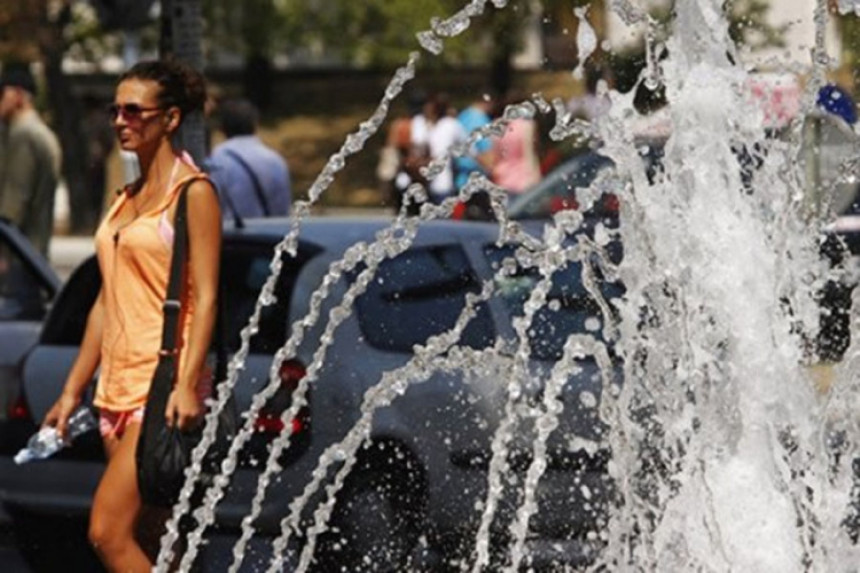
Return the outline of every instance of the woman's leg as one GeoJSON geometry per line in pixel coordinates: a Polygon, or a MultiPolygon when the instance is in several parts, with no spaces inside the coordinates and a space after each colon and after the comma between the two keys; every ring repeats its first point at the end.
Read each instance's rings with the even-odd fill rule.
{"type": "Polygon", "coordinates": [[[153,564],[142,550],[135,537],[136,526],[142,505],[137,482],[135,451],[140,429],[140,423],[128,423],[122,436],[116,443],[106,443],[109,457],[108,465],[96,491],[90,518],[89,535],[90,540],[105,566],[111,571],[126,573],[150,573],[153,564]]]}

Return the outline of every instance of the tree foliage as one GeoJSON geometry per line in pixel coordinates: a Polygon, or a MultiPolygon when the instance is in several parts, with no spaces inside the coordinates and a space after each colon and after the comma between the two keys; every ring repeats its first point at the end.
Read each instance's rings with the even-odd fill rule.
{"type": "Polygon", "coordinates": [[[860,63],[860,17],[854,13],[839,14],[835,9],[833,12],[836,16],[842,47],[840,57],[845,75],[849,76],[844,80],[847,87],[851,88],[856,94],[860,89],[860,76],[857,71],[860,63]]]}
{"type": "MultiPolygon", "coordinates": [[[[243,3],[232,0],[203,0],[211,44],[246,54],[286,55],[292,59],[310,63],[335,63],[365,67],[393,66],[403,63],[411,51],[421,49],[415,37],[418,32],[428,29],[433,18],[447,18],[467,5],[466,0],[313,0],[247,0],[243,3]]],[[[546,0],[542,3],[531,0],[511,0],[506,8],[499,10],[488,2],[483,15],[473,19],[471,28],[458,37],[446,39],[444,52],[437,60],[443,64],[485,64],[490,62],[500,46],[519,46],[524,22],[537,11],[553,10],[565,5],[569,10],[584,1],[546,0]]]]}
{"type": "Polygon", "coordinates": [[[729,33],[732,40],[737,44],[742,45],[752,51],[767,48],[779,48],[785,46],[784,36],[790,24],[775,26],[767,21],[767,15],[771,8],[769,0],[726,0],[724,9],[729,20],[729,33]]]}

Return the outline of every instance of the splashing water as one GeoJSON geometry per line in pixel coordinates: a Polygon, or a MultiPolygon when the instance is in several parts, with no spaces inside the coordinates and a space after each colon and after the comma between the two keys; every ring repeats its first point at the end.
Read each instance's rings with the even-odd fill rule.
{"type": "Polygon", "coordinates": [[[834,428],[806,370],[803,333],[816,331],[815,278],[824,275],[817,255],[818,224],[803,216],[792,144],[766,139],[761,114],[744,96],[745,73],[736,63],[718,1],[697,0],[676,4],[677,17],[662,75],[669,103],[674,133],[666,145],[663,173],[652,186],[646,183],[624,132],[624,102],[614,105],[603,135],[607,154],[634,171],[632,192],[624,196],[621,232],[626,255],[620,271],[628,292],[623,303],[620,346],[625,357],[625,385],[610,425],[613,459],[611,470],[619,487],[619,505],[612,514],[604,563],[641,570],[759,571],[842,571],[860,562],[841,524],[848,512],[850,488],[833,487],[850,473],[850,461],[834,468],[828,455],[827,434],[834,428]],[[744,190],[737,149],[755,149],[762,162],[751,189],[744,190]]]}
{"type": "MultiPolygon", "coordinates": [[[[538,513],[537,492],[547,468],[549,439],[559,432],[566,413],[558,398],[566,381],[577,372],[580,357],[593,357],[601,370],[599,413],[608,430],[600,447],[611,450],[609,472],[616,492],[605,508],[608,524],[589,538],[600,541],[592,570],[679,571],[852,571],[860,561],[860,553],[844,529],[851,512],[852,462],[858,455],[860,396],[856,373],[860,360],[858,337],[836,370],[830,393],[817,393],[808,372],[808,336],[817,329],[816,294],[828,272],[818,257],[819,220],[804,208],[802,167],[796,163],[798,141],[767,138],[763,115],[745,90],[748,78],[729,39],[721,0],[688,0],[676,3],[674,33],[664,46],[655,46],[649,30],[649,62],[639,82],[666,90],[672,127],[659,174],[649,179],[641,161],[632,93],[611,92],[612,109],[593,124],[569,119],[560,100],[547,103],[540,95],[505,110],[504,116],[450,152],[462,155],[479,136],[501,133],[513,118],[555,113],[551,138],[596,137],[629,183],[621,193],[620,237],[625,257],[616,267],[602,253],[598,243],[580,236],[575,246],[566,240],[583,220],[577,212],[560,213],[540,238],[524,234],[504,213],[505,193],[481,176],[473,176],[458,199],[488,191],[499,222],[499,242],[523,245],[498,271],[530,267],[540,276],[514,325],[518,342],[512,357],[495,347],[479,352],[457,344],[478,303],[493,295],[492,280],[468,300],[454,328],[416,348],[412,360],[399,370],[386,372],[364,397],[357,424],[319,459],[313,476],[282,522],[268,571],[282,570],[305,508],[325,490],[304,537],[297,571],[310,567],[318,536],[325,532],[340,490],[370,432],[374,413],[435,372],[504,372],[504,412],[492,441],[486,498],[480,508],[472,554],[461,570],[481,571],[491,568],[491,528],[499,519],[498,505],[510,486],[508,461],[514,432],[524,414],[514,405],[529,376],[529,329],[537,312],[547,305],[552,273],[570,262],[582,263],[582,283],[601,311],[604,339],[610,340],[623,365],[623,384],[615,375],[616,367],[601,339],[586,332],[569,336],[562,356],[545,377],[518,508],[508,524],[507,572],[527,566],[529,522],[538,513]],[[605,300],[588,261],[597,261],[605,280],[618,278],[627,288],[623,299],[605,300]],[[758,161],[751,183],[742,179],[741,150],[758,161]]],[[[199,508],[190,503],[204,451],[212,442],[220,401],[207,416],[207,426],[163,542],[156,569],[167,572],[179,534],[178,519],[192,511],[197,527],[189,533],[179,569],[190,570],[250,433],[254,417],[277,390],[279,366],[294,355],[309,329],[322,320],[321,309],[332,285],[347,272],[363,269],[330,314],[313,361],[282,418],[288,423],[307,402],[307,392],[322,367],[334,333],[383,262],[408,249],[422,221],[450,216],[455,198],[436,206],[423,203],[419,217],[406,217],[406,207],[374,243],[354,245],[331,269],[272,363],[269,386],[255,397],[243,428],[199,508]]],[[[296,205],[290,234],[278,245],[270,270],[277,277],[282,253],[295,254],[300,223],[351,155],[359,152],[384,121],[390,103],[414,76],[418,56],[414,53],[392,80],[378,109],[330,160],[310,191],[310,202],[296,205]]],[[[280,469],[277,460],[291,442],[288,432],[273,443],[229,570],[239,571],[269,484],[280,469]]],[[[425,51],[440,54],[446,39],[464,32],[484,10],[487,0],[473,0],[449,19],[434,19],[418,39],[425,51]]],[[[220,390],[235,386],[263,307],[274,302],[274,277],[266,283],[220,390]]],[[[626,23],[654,23],[629,0],[609,2],[626,23]]],[[[814,51],[810,85],[819,86],[829,60],[821,41],[814,51]]],[[[596,45],[583,35],[578,68],[582,67],[596,45]]],[[[424,201],[426,190],[414,184],[403,203],[424,201]]],[[[429,179],[440,172],[448,158],[438,159],[426,170],[429,179]]],[[[858,10],[858,2],[839,1],[840,11],[858,10]]],[[[821,1],[816,20],[821,31],[826,15],[821,1]]],[[[585,9],[576,12],[583,30],[585,9]]]]}
{"type": "Polygon", "coordinates": [[[838,0],[838,9],[841,14],[846,14],[853,11],[855,14],[860,15],[860,1],[856,0],[838,0]]]}
{"type": "Polygon", "coordinates": [[[597,46],[597,36],[586,17],[588,7],[584,7],[575,9],[575,14],[578,21],[577,38],[577,52],[578,62],[576,67],[573,72],[573,76],[578,80],[582,79],[584,75],[584,67],[585,63],[591,56],[597,46]]]}

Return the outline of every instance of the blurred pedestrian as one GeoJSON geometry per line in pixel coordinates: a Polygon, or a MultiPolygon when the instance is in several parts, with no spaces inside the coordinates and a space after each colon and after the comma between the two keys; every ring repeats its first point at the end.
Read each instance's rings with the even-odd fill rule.
{"type": "MultiPolygon", "coordinates": [[[[492,140],[488,137],[481,137],[470,148],[468,154],[455,159],[455,184],[458,190],[464,186],[472,172],[489,174],[492,167],[492,140]]],[[[484,92],[481,97],[471,102],[469,106],[462,110],[457,117],[466,135],[470,136],[474,131],[484,127],[491,123],[491,115],[496,104],[495,99],[489,92],[484,92]]]]}
{"type": "Polygon", "coordinates": [[[588,62],[585,66],[584,75],[585,90],[583,94],[572,98],[567,102],[567,107],[572,116],[591,122],[608,112],[611,107],[611,100],[609,96],[610,82],[604,67],[599,63],[588,62]]]}
{"type": "Polygon", "coordinates": [[[41,253],[47,257],[54,222],[53,215],[56,190],[60,178],[61,150],[57,137],[44,122],[34,106],[34,101],[37,91],[35,80],[27,64],[10,63],[4,66],[0,78],[0,119],[6,126],[4,141],[1,147],[4,151],[0,160],[0,214],[16,224],[41,253]]]}
{"type": "Polygon", "coordinates": [[[403,114],[395,118],[391,123],[388,130],[385,144],[380,153],[376,174],[383,187],[383,192],[396,212],[400,210],[404,194],[407,188],[413,181],[414,172],[408,169],[413,151],[412,136],[412,123],[423,123],[422,109],[426,99],[426,94],[422,91],[416,90],[410,92],[407,97],[407,108],[403,114]]]}
{"type": "MultiPolygon", "coordinates": [[[[490,177],[492,170],[492,164],[494,157],[492,150],[493,139],[489,137],[481,137],[472,144],[465,155],[454,158],[455,185],[458,192],[464,187],[474,172],[490,177]]],[[[483,90],[481,96],[473,101],[458,114],[457,118],[468,138],[473,132],[490,124],[492,120],[491,115],[496,112],[497,100],[489,90],[483,90]]],[[[451,218],[474,220],[489,220],[494,217],[489,196],[483,192],[472,194],[467,201],[457,205],[451,218]]]]}
{"type": "MultiPolygon", "coordinates": [[[[414,111],[409,124],[409,139],[407,152],[402,158],[401,167],[395,179],[395,186],[400,195],[400,203],[398,203],[398,209],[403,200],[403,196],[409,186],[415,183],[420,184],[426,187],[428,182],[422,172],[423,168],[428,165],[430,158],[428,139],[430,120],[426,114],[428,104],[430,97],[422,91],[413,94],[410,104],[410,109],[414,111]]],[[[407,213],[413,215],[418,214],[421,206],[413,202],[407,208],[407,213]]]]}
{"type": "Polygon", "coordinates": [[[96,232],[95,243],[103,285],[89,314],[80,350],[66,380],[62,394],[46,414],[43,424],[55,426],[63,436],[70,415],[78,405],[97,368],[100,372],[93,403],[99,410],[99,425],[108,464],[96,490],[90,515],[89,538],[105,566],[109,571],[151,571],[153,555],[143,551],[145,535],[155,530],[137,526],[147,517],[164,516],[143,506],[138,488],[136,451],[144,409],[159,356],[173,243],[173,223],[181,189],[187,189],[188,276],[181,293],[176,380],[164,414],[168,424],[186,430],[201,421],[204,399],[212,385],[206,361],[214,327],[221,241],[221,218],[217,197],[206,175],[195,166],[189,154],[173,147],[172,140],[186,115],[202,109],[207,93],[202,75],[176,60],[140,62],[121,75],[110,111],[121,149],[137,154],[142,176],[121,190],[96,232]]]}
{"type": "Polygon", "coordinates": [[[816,98],[816,103],[817,107],[838,117],[845,121],[849,125],[854,125],[857,121],[857,106],[849,91],[837,84],[829,83],[821,87],[816,98]]]}
{"type": "MultiPolygon", "coordinates": [[[[426,165],[435,160],[441,160],[449,154],[452,146],[467,139],[465,131],[457,119],[451,115],[449,100],[446,94],[437,94],[425,103],[423,115],[426,119],[426,131],[416,131],[413,123],[413,146],[426,146],[426,165]]],[[[443,170],[427,183],[430,200],[435,204],[439,204],[445,199],[454,195],[456,191],[452,159],[448,157],[443,163],[443,170]]]]}
{"type": "MultiPolygon", "coordinates": [[[[497,139],[494,145],[494,158],[492,171],[493,181],[510,193],[515,195],[523,192],[541,180],[541,173],[537,150],[538,140],[537,125],[535,120],[530,118],[517,118],[510,121],[503,136],[497,139]]],[[[507,105],[514,105],[522,102],[523,98],[516,93],[511,93],[505,100],[507,105]]]]}
{"type": "Polygon", "coordinates": [[[221,102],[216,113],[220,121],[220,126],[227,140],[216,146],[206,162],[206,167],[219,192],[223,216],[254,217],[286,216],[289,212],[291,201],[291,185],[289,168],[284,158],[277,152],[265,144],[256,134],[259,118],[257,109],[250,101],[243,99],[234,99],[221,102]]]}

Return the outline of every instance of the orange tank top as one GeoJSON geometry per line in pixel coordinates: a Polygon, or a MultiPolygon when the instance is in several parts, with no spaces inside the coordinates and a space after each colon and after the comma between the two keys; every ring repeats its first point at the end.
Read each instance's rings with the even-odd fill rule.
{"type": "MultiPolygon", "coordinates": [[[[95,234],[95,246],[102,277],[103,321],[100,372],[94,403],[98,407],[118,411],[128,411],[144,406],[158,359],[163,327],[163,303],[166,294],[173,243],[173,226],[167,215],[178,197],[178,191],[191,179],[206,178],[204,173],[196,173],[175,183],[160,204],[124,225],[120,225],[114,220],[130,196],[128,189],[122,193],[111,207],[95,234]]],[[[183,288],[178,342],[180,363],[194,311],[190,293],[191,281],[189,276],[183,288]]]]}

